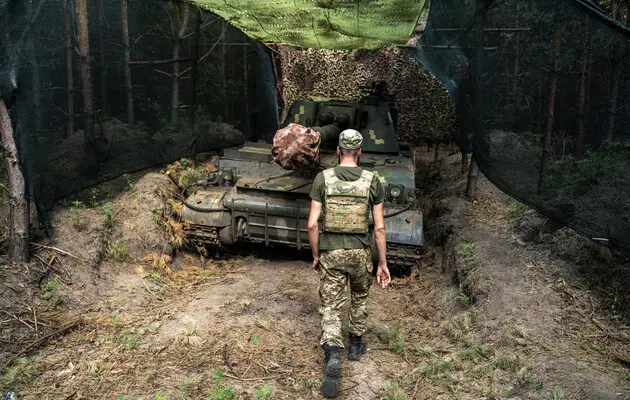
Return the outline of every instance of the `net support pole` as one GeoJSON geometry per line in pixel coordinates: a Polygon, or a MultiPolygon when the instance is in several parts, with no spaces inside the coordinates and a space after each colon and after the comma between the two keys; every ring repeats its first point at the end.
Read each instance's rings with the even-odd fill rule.
{"type": "Polygon", "coordinates": [[[485,142],[485,128],[483,119],[482,88],[483,58],[486,18],[488,9],[494,0],[477,0],[475,19],[475,57],[473,65],[472,74],[473,104],[474,138],[475,145],[470,166],[466,190],[466,197],[473,200],[476,194],[476,188],[478,180],[478,171],[479,173],[477,158],[479,155],[479,144],[485,142]]]}
{"type": "Polygon", "coordinates": [[[26,186],[24,176],[19,161],[19,157],[15,140],[12,124],[8,110],[2,98],[0,98],[0,139],[8,173],[9,183],[8,191],[10,202],[10,226],[8,243],[9,245],[9,259],[14,262],[28,262],[30,257],[29,248],[29,234],[30,218],[29,201],[25,198],[26,190],[26,186]]]}

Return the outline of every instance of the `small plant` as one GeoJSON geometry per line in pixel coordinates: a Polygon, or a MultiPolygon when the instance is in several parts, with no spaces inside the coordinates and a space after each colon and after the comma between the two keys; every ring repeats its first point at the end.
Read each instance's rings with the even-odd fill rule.
{"type": "Polygon", "coordinates": [[[162,394],[160,393],[154,397],[154,400],[167,400],[167,398],[162,394]]]}
{"type": "Polygon", "coordinates": [[[104,217],[104,224],[107,229],[111,229],[113,226],[113,213],[111,204],[107,203],[109,204],[105,204],[102,208],[102,212],[104,217]]]}
{"type": "Polygon", "coordinates": [[[549,392],[545,398],[545,399],[550,400],[564,400],[565,396],[564,390],[560,388],[555,388],[550,392],[549,392]]]}
{"type": "Polygon", "coordinates": [[[197,375],[191,375],[183,378],[178,388],[179,392],[175,398],[175,400],[181,400],[186,399],[190,397],[191,392],[197,388],[201,382],[201,376],[197,375]]]}
{"type": "Polygon", "coordinates": [[[256,390],[254,395],[256,399],[263,399],[267,400],[272,398],[273,392],[271,387],[269,383],[265,383],[265,385],[261,388],[257,390],[256,390]]]}
{"type": "Polygon", "coordinates": [[[116,400],[136,400],[135,398],[131,397],[127,397],[124,395],[120,395],[116,397],[116,400]]]}
{"type": "Polygon", "coordinates": [[[474,255],[475,248],[474,243],[463,243],[457,251],[457,254],[464,257],[470,257],[474,255]]]}
{"type": "Polygon", "coordinates": [[[72,202],[71,201],[70,205],[75,208],[84,208],[84,203],[78,200],[76,200],[72,202]]]}
{"type": "Polygon", "coordinates": [[[397,325],[392,327],[388,327],[376,333],[381,342],[388,345],[390,351],[396,354],[402,354],[405,348],[404,331],[404,327],[401,325],[397,325]]]}
{"type": "Polygon", "coordinates": [[[107,257],[117,262],[121,262],[125,260],[128,253],[128,248],[127,244],[120,240],[113,245],[108,249],[107,257]]]}
{"type": "Polygon", "coordinates": [[[117,337],[116,341],[119,346],[123,349],[128,350],[132,350],[136,348],[137,347],[140,340],[140,335],[131,333],[132,334],[123,334],[117,337]]]}
{"type": "Polygon", "coordinates": [[[301,392],[306,392],[311,390],[316,384],[316,382],[310,379],[300,379],[293,386],[296,391],[301,392]]]}
{"type": "Polygon", "coordinates": [[[256,346],[260,344],[260,342],[258,336],[252,336],[250,340],[250,343],[256,346]]]}
{"type": "Polygon", "coordinates": [[[185,169],[189,168],[192,164],[190,160],[187,158],[183,158],[179,160],[179,162],[182,168],[185,169]]]}
{"type": "Polygon", "coordinates": [[[463,360],[471,360],[482,357],[484,358],[488,358],[489,354],[488,350],[484,346],[480,345],[474,345],[459,351],[457,354],[458,359],[463,360]]]}
{"type": "Polygon", "coordinates": [[[150,273],[145,277],[149,280],[157,284],[164,284],[164,281],[159,273],[150,273]]]}
{"type": "Polygon", "coordinates": [[[214,375],[214,380],[213,384],[208,393],[207,400],[232,400],[236,399],[236,392],[233,386],[228,386],[224,385],[222,381],[224,372],[220,368],[214,375]]]}
{"type": "Polygon", "coordinates": [[[59,280],[55,276],[55,278],[49,281],[43,286],[43,290],[42,297],[45,300],[49,301],[52,306],[56,307],[62,303],[62,293],[60,290],[60,284],[59,280]]]}
{"type": "Polygon", "coordinates": [[[130,191],[133,191],[135,184],[131,178],[128,174],[125,174],[123,175],[126,180],[127,184],[127,188],[128,187],[130,191]]]}
{"type": "Polygon", "coordinates": [[[623,382],[630,382],[630,372],[623,374],[620,376],[620,380],[623,382]]]}
{"type": "Polygon", "coordinates": [[[386,391],[385,397],[382,399],[387,400],[408,400],[409,398],[408,394],[397,384],[393,383],[392,384],[388,384],[385,389],[386,391]]]}
{"type": "Polygon", "coordinates": [[[529,208],[525,205],[517,201],[513,201],[508,204],[508,215],[510,219],[518,219],[522,217],[525,212],[529,208]]]}
{"type": "Polygon", "coordinates": [[[463,293],[456,297],[456,299],[463,305],[468,306],[470,303],[470,299],[467,295],[463,293]]]}
{"type": "Polygon", "coordinates": [[[93,207],[92,208],[97,206],[99,202],[99,198],[101,197],[101,194],[98,189],[94,188],[91,188],[90,191],[89,207],[93,207]]]}

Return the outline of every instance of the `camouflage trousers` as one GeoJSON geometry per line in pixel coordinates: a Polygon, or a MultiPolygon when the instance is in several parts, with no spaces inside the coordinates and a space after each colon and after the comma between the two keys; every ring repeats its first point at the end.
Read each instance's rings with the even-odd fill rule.
{"type": "Polygon", "coordinates": [[[320,283],[319,287],[320,305],[319,311],[322,316],[322,331],[321,344],[325,345],[344,347],[341,332],[341,311],[347,300],[347,294],[346,289],[349,282],[351,304],[350,304],[348,329],[350,333],[360,336],[365,332],[368,314],[367,309],[367,302],[369,290],[372,283],[372,265],[370,249],[339,249],[341,250],[322,251],[320,258],[320,283]]]}

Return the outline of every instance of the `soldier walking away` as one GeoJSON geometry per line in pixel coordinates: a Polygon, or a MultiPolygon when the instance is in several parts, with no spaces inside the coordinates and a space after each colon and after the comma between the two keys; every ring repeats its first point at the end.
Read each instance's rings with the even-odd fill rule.
{"type": "Polygon", "coordinates": [[[324,397],[329,398],[336,397],[339,391],[340,365],[340,352],[344,347],[341,331],[341,309],[347,300],[344,291],[349,282],[350,295],[348,360],[358,361],[366,351],[362,336],[366,329],[368,292],[372,283],[372,263],[369,228],[369,214],[372,209],[375,236],[378,258],[377,281],[384,289],[391,280],[386,261],[386,242],[383,212],[384,189],[375,174],[358,166],[363,138],[357,130],[349,129],[340,133],[337,151],[340,161],[337,167],[328,169],[318,174],[314,181],[310,196],[312,200],[308,223],[309,239],[313,256],[313,271],[320,276],[319,290],[322,331],[321,341],[324,351],[324,375],[321,389],[324,397]],[[318,222],[323,207],[323,231],[320,238],[318,222]]]}

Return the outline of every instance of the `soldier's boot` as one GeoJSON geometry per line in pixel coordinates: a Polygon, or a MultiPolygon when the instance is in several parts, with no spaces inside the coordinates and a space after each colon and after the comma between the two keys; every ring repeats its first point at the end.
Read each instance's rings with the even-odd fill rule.
{"type": "Polygon", "coordinates": [[[366,345],[362,340],[362,336],[357,336],[351,333],[349,336],[348,359],[354,361],[359,361],[366,352],[366,345]]]}
{"type": "Polygon", "coordinates": [[[324,364],[325,364],[323,381],[321,388],[322,395],[326,398],[333,398],[337,396],[340,387],[339,382],[341,366],[340,357],[341,348],[337,346],[332,346],[324,345],[324,364]]]}

